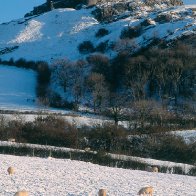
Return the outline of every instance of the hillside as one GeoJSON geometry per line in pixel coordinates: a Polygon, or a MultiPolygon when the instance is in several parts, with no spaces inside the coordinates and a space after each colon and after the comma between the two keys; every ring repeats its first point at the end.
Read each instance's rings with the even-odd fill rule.
{"type": "Polygon", "coordinates": [[[147,6],[142,6],[135,10],[121,13],[116,16],[112,16],[109,23],[101,22],[96,19],[92,12],[97,13],[97,8],[84,9],[78,10],[68,8],[64,9],[56,9],[38,16],[34,16],[9,22],[10,23],[0,24],[0,58],[4,60],[24,58],[28,60],[44,60],[50,62],[56,59],[66,58],[72,60],[83,59],[87,55],[81,54],[78,50],[78,46],[84,41],[88,40],[92,42],[95,48],[99,51],[98,45],[105,43],[107,46],[104,53],[110,56],[115,56],[116,52],[119,50],[118,47],[113,48],[112,46],[118,44],[122,30],[128,26],[137,28],[139,27],[141,32],[134,36],[134,43],[140,48],[149,45],[155,37],[168,41],[177,39],[185,35],[195,34],[196,22],[195,23],[196,11],[195,13],[196,5],[174,7],[162,6],[165,4],[162,4],[152,9],[147,6]],[[95,36],[99,29],[104,28],[108,30],[108,35],[101,37],[97,37],[95,36]]]}
{"type": "Polygon", "coordinates": [[[24,18],[14,20],[0,25],[0,153],[34,157],[19,157],[0,154],[1,165],[0,196],[10,196],[20,189],[25,189],[29,191],[31,196],[52,196],[56,195],[75,196],[95,196],[100,188],[106,188],[109,196],[135,196],[140,188],[148,185],[154,186],[156,196],[195,196],[196,186],[196,179],[190,176],[170,175],[174,174],[195,175],[196,153],[196,6],[196,0],[132,0],[55,0],[34,8],[32,12],[26,14],[24,18]],[[118,169],[117,167],[145,170],[147,165],[156,165],[162,173],[158,174],[133,170],[118,169]],[[16,167],[16,174],[12,176],[7,176],[7,169],[10,165],[16,167]],[[91,163],[95,163],[116,168],[103,167],[91,163]],[[51,157],[68,158],[63,160],[51,157]],[[33,156],[49,158],[42,159],[33,156]]]}
{"type": "Polygon", "coordinates": [[[27,108],[32,109],[36,106],[35,101],[36,95],[35,91],[36,85],[36,74],[35,72],[31,70],[27,70],[19,68],[0,65],[0,74],[1,72],[0,79],[0,110],[5,109],[3,110],[10,109],[23,109],[27,108]]]}
{"type": "Polygon", "coordinates": [[[53,9],[64,8],[69,8],[80,9],[86,7],[96,6],[102,9],[102,10],[112,14],[117,15],[120,13],[127,11],[132,11],[133,8],[134,10],[136,3],[138,7],[148,7],[148,9],[152,9],[157,8],[160,6],[161,8],[163,7],[176,6],[183,5],[183,1],[181,0],[137,0],[133,1],[127,0],[80,0],[54,0],[52,1],[48,1],[45,3],[39,6],[35,7],[34,8],[31,12],[28,13],[24,16],[26,17],[39,14],[46,12],[47,12],[53,9]]]}
{"type": "Polygon", "coordinates": [[[49,196],[53,195],[76,196],[87,196],[91,195],[93,196],[97,195],[98,190],[105,187],[108,191],[108,195],[113,196],[134,196],[138,194],[139,189],[145,186],[153,186],[155,191],[154,195],[159,196],[167,195],[170,196],[178,195],[180,196],[185,195],[194,196],[196,188],[195,177],[157,173],[143,172],[145,171],[130,170],[114,168],[110,168],[83,162],[50,158],[46,159],[25,157],[21,157],[5,155],[0,155],[1,163],[1,172],[0,185],[1,183],[0,195],[11,196],[18,190],[24,189],[29,191],[31,196],[49,196]],[[10,177],[7,173],[7,168],[12,165],[16,170],[16,174],[10,177]]]}
{"type": "MultiPolygon", "coordinates": [[[[39,72],[38,67],[42,67],[42,79],[33,85],[29,85],[29,91],[33,92],[32,98],[36,96],[35,100],[48,107],[54,107],[87,111],[95,114],[103,112],[111,118],[117,123],[121,120],[134,119],[139,113],[133,114],[131,110],[127,111],[121,109],[126,108],[132,100],[136,103],[130,106],[133,107],[135,111],[144,104],[147,110],[151,110],[153,116],[154,114],[152,108],[156,108],[161,109],[159,104],[166,104],[171,106],[184,103],[180,109],[186,110],[194,116],[195,84],[195,55],[196,5],[181,5],[180,1],[175,1],[163,0],[153,4],[154,1],[141,1],[135,8],[130,10],[103,15],[108,17],[100,19],[99,14],[106,8],[119,8],[119,1],[107,3],[98,3],[96,7],[86,7],[79,9],[68,8],[62,9],[53,9],[52,11],[37,15],[16,20],[6,23],[0,25],[0,57],[2,64],[27,67],[39,72]],[[131,55],[153,44],[155,50],[140,53],[133,59],[131,55]],[[115,106],[118,110],[117,117],[110,110],[108,115],[107,109],[115,106]],[[90,48],[84,48],[79,51],[81,44],[90,43],[90,48]],[[180,40],[187,46],[179,45],[175,46],[176,40],[180,40]],[[163,50],[156,46],[163,42],[165,43],[163,50]],[[144,103],[149,99],[158,103],[144,103]],[[139,107],[137,100],[145,100],[139,107]],[[42,61],[41,65],[33,62],[38,60],[42,61]],[[29,61],[21,60],[16,63],[16,60],[22,58],[29,61]],[[170,51],[166,50],[169,46],[170,51]],[[115,93],[119,96],[113,96],[115,93]],[[101,101],[98,99],[101,95],[101,101]],[[82,59],[84,61],[76,61],[82,59]],[[137,68],[141,65],[141,69],[137,68]],[[45,67],[48,72],[45,72],[45,67]],[[121,118],[118,117],[122,114],[121,118]]],[[[28,96],[25,93],[22,104],[36,106],[31,102],[27,103],[28,96]]],[[[167,111],[172,111],[171,108],[166,111],[158,111],[167,118],[167,111]]],[[[183,127],[183,130],[195,128],[194,125],[190,127],[183,127]]],[[[13,109],[14,103],[9,102],[9,107],[13,109]]],[[[8,106],[7,102],[3,102],[1,107],[8,106]]],[[[135,2],[132,2],[129,6],[133,6],[135,2]]],[[[25,77],[22,81],[28,81],[25,77]]],[[[4,79],[2,79],[2,84],[4,84],[4,79]]],[[[105,9],[104,13],[108,13],[105,9]]],[[[126,3],[129,1],[122,1],[126,3]]],[[[139,129],[140,123],[137,128],[139,129]]]]}

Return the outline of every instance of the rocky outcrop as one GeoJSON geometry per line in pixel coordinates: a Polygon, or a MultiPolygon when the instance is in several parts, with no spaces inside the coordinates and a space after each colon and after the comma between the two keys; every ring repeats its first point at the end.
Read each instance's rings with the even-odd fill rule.
{"type": "Polygon", "coordinates": [[[168,6],[176,6],[183,5],[183,2],[180,0],[144,0],[144,3],[149,6],[153,6],[152,7],[155,5],[157,5],[166,4],[168,6]]]}
{"type": "MultiPolygon", "coordinates": [[[[76,8],[78,5],[83,4],[88,4],[86,3],[92,4],[93,1],[97,1],[95,0],[53,0],[51,1],[50,1],[52,4],[52,6],[54,9],[63,8],[76,8]]],[[[35,7],[34,7],[33,11],[30,12],[25,15],[25,17],[28,17],[29,16],[41,14],[47,12],[51,10],[51,6],[50,6],[51,4],[50,4],[48,0],[47,1],[47,2],[39,6],[35,7]]]]}
{"type": "Polygon", "coordinates": [[[97,19],[101,21],[108,20],[109,20],[114,16],[116,16],[123,13],[123,12],[130,11],[134,11],[146,6],[152,8],[152,9],[158,6],[162,5],[166,7],[174,6],[178,6],[183,4],[182,0],[51,0],[47,0],[47,2],[37,7],[34,7],[33,11],[30,11],[32,12],[26,14],[25,17],[31,16],[33,15],[37,15],[51,10],[51,8],[57,9],[58,8],[73,8],[78,9],[82,7],[82,5],[88,6],[92,6],[97,5],[97,9],[94,13],[97,19]]]}
{"type": "Polygon", "coordinates": [[[33,11],[30,12],[25,15],[25,17],[26,17],[34,15],[43,14],[41,13],[47,12],[51,10],[51,8],[55,9],[62,8],[77,8],[82,6],[80,5],[92,6],[97,4],[98,3],[102,3],[100,2],[104,0],[99,1],[101,0],[47,0],[46,3],[43,4],[39,6],[35,7],[34,7],[33,11]]]}
{"type": "Polygon", "coordinates": [[[133,0],[125,1],[127,0],[117,1],[118,0],[109,1],[105,2],[105,0],[101,0],[101,2],[98,2],[97,5],[98,8],[94,11],[95,16],[98,20],[103,21],[109,21],[113,20],[123,13],[127,13],[129,12],[130,14],[138,12],[145,10],[150,10],[161,9],[167,7],[178,6],[183,5],[183,1],[181,0],[133,0]]]}

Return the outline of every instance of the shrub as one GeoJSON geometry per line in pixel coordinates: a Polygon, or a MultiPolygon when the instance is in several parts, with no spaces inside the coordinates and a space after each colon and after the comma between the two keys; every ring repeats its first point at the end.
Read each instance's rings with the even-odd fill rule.
{"type": "Polygon", "coordinates": [[[109,31],[108,30],[104,28],[100,28],[97,32],[95,36],[98,37],[102,37],[109,34],[109,31]]]}
{"type": "Polygon", "coordinates": [[[41,116],[39,116],[33,121],[35,122],[29,122],[24,125],[22,129],[22,135],[28,142],[33,143],[42,144],[46,144],[60,146],[75,147],[76,143],[77,129],[69,123],[62,118],[57,116],[51,115],[45,117],[41,116]]]}
{"type": "Polygon", "coordinates": [[[82,42],[81,44],[79,44],[78,48],[79,52],[83,54],[87,54],[90,53],[94,51],[94,47],[91,41],[86,41],[82,42]]]}
{"type": "Polygon", "coordinates": [[[155,18],[155,21],[161,23],[167,23],[171,21],[172,20],[172,16],[168,14],[161,14],[156,17],[158,18],[155,18]]]}
{"type": "Polygon", "coordinates": [[[164,160],[168,160],[176,162],[190,163],[190,162],[192,163],[191,156],[190,158],[191,150],[189,150],[189,145],[188,145],[184,142],[183,138],[168,134],[161,138],[160,139],[160,143],[155,145],[157,145],[157,151],[154,156],[159,159],[164,160]]]}
{"type": "Polygon", "coordinates": [[[142,26],[140,25],[136,26],[133,26],[124,28],[121,33],[120,38],[123,39],[128,38],[130,39],[140,36],[142,31],[142,26]]]}
{"type": "Polygon", "coordinates": [[[102,42],[97,46],[95,50],[99,52],[102,52],[103,53],[107,50],[108,46],[108,40],[104,42],[102,42]]]}
{"type": "Polygon", "coordinates": [[[107,151],[113,152],[119,150],[123,144],[123,142],[127,134],[126,130],[122,127],[116,127],[115,125],[109,124],[105,124],[102,126],[96,126],[92,128],[91,127],[91,131],[87,131],[84,133],[87,138],[89,139],[89,143],[88,143],[91,149],[96,150],[103,151],[107,151]]]}

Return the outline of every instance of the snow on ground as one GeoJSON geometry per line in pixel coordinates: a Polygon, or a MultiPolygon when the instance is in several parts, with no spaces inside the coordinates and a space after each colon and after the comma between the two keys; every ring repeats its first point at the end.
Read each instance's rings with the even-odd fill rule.
{"type": "Polygon", "coordinates": [[[177,134],[175,135],[179,136],[183,137],[186,143],[196,142],[196,130],[184,130],[180,131],[174,131],[171,133],[177,134]]]}
{"type": "MultiPolygon", "coordinates": [[[[17,114],[3,114],[3,112],[0,114],[2,115],[9,121],[13,120],[22,119],[27,122],[31,122],[35,120],[35,118],[36,118],[41,115],[42,117],[46,117],[46,116],[55,114],[55,112],[57,112],[56,114],[63,118],[70,123],[77,126],[78,127],[87,126],[91,127],[108,123],[114,123],[114,121],[102,116],[97,115],[97,116],[95,115],[75,113],[73,111],[61,110],[48,110],[48,114],[41,114],[43,113],[37,114],[18,114],[17,110],[16,113],[17,114]],[[61,113],[61,115],[58,114],[61,113]]],[[[129,122],[125,121],[121,121],[120,120],[119,125],[126,127],[130,126],[129,125],[129,122]]],[[[19,107],[18,109],[21,111],[21,110],[19,107]]],[[[35,109],[34,112],[36,111],[35,109]]],[[[25,111],[27,111],[26,109],[25,111]]],[[[38,109],[37,111],[39,111],[38,109]]]]}
{"type": "Polygon", "coordinates": [[[35,100],[36,95],[35,91],[36,85],[36,74],[34,71],[30,70],[13,67],[2,65],[0,65],[0,109],[19,108],[31,108],[35,107],[35,102],[32,100],[35,100]]]}
{"type": "Polygon", "coordinates": [[[99,189],[104,188],[108,189],[108,196],[135,196],[141,187],[147,186],[149,185],[154,187],[155,191],[155,196],[165,196],[163,195],[172,196],[195,196],[196,190],[196,177],[176,175],[157,173],[153,173],[141,171],[106,167],[78,161],[50,159],[33,158],[4,155],[0,155],[1,164],[0,195],[5,196],[13,196],[16,191],[20,189],[24,189],[30,192],[30,196],[52,196],[56,195],[71,196],[96,196],[99,189]],[[16,168],[16,174],[12,176],[7,175],[7,169],[10,165],[16,168]]]}
{"type": "Polygon", "coordinates": [[[35,114],[14,115],[16,114],[6,114],[0,113],[3,115],[9,120],[17,119],[19,116],[23,119],[27,121],[33,121],[39,115],[43,112],[50,114],[55,114],[53,113],[64,115],[64,118],[69,122],[75,124],[79,127],[84,125],[89,126],[100,125],[107,122],[112,122],[106,118],[99,116],[87,114],[83,114],[79,112],[75,112],[67,110],[63,110],[51,108],[44,108],[36,104],[36,74],[34,71],[10,66],[0,65],[0,110],[8,110],[12,111],[16,113],[21,112],[31,112],[35,114]]]}
{"type": "MultiPolygon", "coordinates": [[[[10,53],[0,55],[0,58],[9,60],[11,58],[17,59],[22,58],[29,60],[45,60],[50,62],[56,59],[63,58],[67,58],[74,60],[85,57],[78,52],[78,45],[86,40],[91,40],[96,47],[100,43],[108,40],[111,44],[114,42],[119,40],[119,37],[123,28],[129,25],[134,26],[142,22],[146,18],[150,18],[153,24],[144,28],[144,33],[134,40],[140,46],[147,44],[155,35],[168,40],[173,39],[183,34],[194,33],[196,28],[195,17],[192,10],[196,6],[192,5],[193,6],[183,6],[167,9],[163,8],[161,12],[165,14],[171,14],[174,19],[172,22],[161,23],[155,22],[155,19],[160,12],[147,12],[145,9],[132,16],[106,24],[100,23],[93,17],[91,13],[94,8],[77,10],[71,9],[58,9],[38,16],[34,16],[31,18],[25,18],[5,23],[0,25],[0,54],[6,47],[11,48],[15,46],[19,46],[19,48],[10,53]],[[99,28],[105,28],[109,30],[109,34],[97,39],[95,35],[99,28]]],[[[32,71],[26,71],[27,75],[23,74],[18,68],[1,67],[0,89],[0,109],[23,109],[27,110],[37,105],[30,100],[35,99],[35,77],[32,71]],[[13,71],[12,80],[8,80],[10,74],[9,71],[13,71]],[[9,84],[3,87],[5,82],[9,84]],[[22,79],[25,83],[21,83],[22,79]]],[[[76,121],[85,121],[87,125],[93,120],[81,117],[76,121]]],[[[112,55],[116,52],[108,51],[107,55],[112,55]]],[[[73,117],[66,117],[70,119],[67,119],[72,121],[73,117]]],[[[63,111],[63,113],[67,113],[67,111],[63,111]]]]}
{"type": "Polygon", "coordinates": [[[2,32],[0,38],[0,44],[1,48],[5,47],[9,47],[17,45],[19,46],[19,49],[15,51],[13,55],[11,54],[5,55],[8,60],[11,56],[15,59],[22,57],[25,57],[25,59],[38,60],[45,60],[49,61],[53,59],[57,59],[61,58],[66,57],[70,59],[76,59],[81,57],[77,49],[78,45],[87,38],[86,35],[90,37],[94,37],[96,27],[92,28],[98,24],[98,21],[92,17],[90,13],[93,10],[79,10],[79,11],[72,9],[58,9],[26,21],[25,19],[13,21],[10,24],[0,25],[0,31],[2,32]]]}
{"type": "MultiPolygon", "coordinates": [[[[12,110],[17,112],[15,113],[22,112],[36,112],[39,114],[29,114],[19,115],[23,119],[27,121],[33,121],[37,116],[41,114],[41,112],[45,112],[49,114],[57,113],[65,116],[62,116],[69,122],[74,124],[79,127],[84,126],[92,126],[101,125],[105,123],[112,123],[113,121],[101,116],[94,115],[88,114],[83,114],[79,112],[49,108],[42,108],[37,105],[33,100],[37,99],[36,98],[35,87],[36,89],[36,73],[31,70],[14,67],[7,66],[3,65],[0,65],[0,110],[12,110]]],[[[184,131],[174,132],[185,138],[186,141],[190,141],[191,137],[193,137],[192,141],[196,141],[196,131],[184,131]]],[[[10,120],[17,118],[15,114],[14,115],[10,114],[3,114],[10,120]]],[[[125,121],[123,122],[119,122],[119,124],[125,127],[129,127],[129,122],[125,121]]]]}
{"type": "MultiPolygon", "coordinates": [[[[161,13],[172,15],[172,21],[161,23],[154,21],[158,14],[160,14],[160,10],[156,12],[149,12],[145,9],[141,10],[129,17],[106,24],[98,22],[91,13],[94,8],[77,10],[71,9],[57,9],[39,16],[35,16],[32,18],[21,19],[13,21],[9,23],[3,24],[0,25],[0,50],[16,46],[20,47],[11,53],[1,55],[0,58],[8,60],[12,57],[15,59],[22,58],[22,57],[28,60],[45,60],[50,62],[56,59],[67,58],[71,60],[75,60],[86,57],[78,52],[78,45],[84,41],[89,40],[96,46],[102,42],[109,40],[109,45],[119,40],[119,37],[123,28],[127,26],[134,26],[144,21],[145,18],[150,18],[152,21],[152,25],[145,27],[142,35],[136,38],[135,42],[139,47],[147,45],[155,36],[166,39],[167,40],[174,39],[184,34],[190,34],[195,33],[196,24],[195,19],[195,12],[191,9],[196,7],[196,5],[188,6],[183,6],[171,8],[162,8],[161,13]],[[99,28],[105,28],[109,30],[109,34],[98,39],[95,35],[99,28]]],[[[110,56],[115,54],[115,52],[110,50],[106,53],[110,56]]]]}

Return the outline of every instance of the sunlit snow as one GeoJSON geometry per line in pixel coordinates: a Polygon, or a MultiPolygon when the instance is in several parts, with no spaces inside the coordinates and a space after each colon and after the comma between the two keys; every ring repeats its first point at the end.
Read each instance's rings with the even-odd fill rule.
{"type": "Polygon", "coordinates": [[[1,165],[0,191],[0,195],[5,196],[13,196],[16,191],[19,190],[24,189],[30,192],[30,196],[52,196],[56,195],[71,196],[97,196],[99,189],[104,188],[108,190],[108,196],[136,196],[140,188],[147,186],[153,186],[155,191],[155,196],[195,196],[196,186],[196,177],[158,173],[153,173],[142,171],[123,169],[106,167],[78,161],[55,159],[51,158],[47,159],[24,157],[20,157],[5,155],[0,155],[1,165]],[[16,173],[12,176],[8,176],[7,169],[10,165],[16,169],[16,173]]]}
{"type": "MultiPolygon", "coordinates": [[[[10,53],[1,55],[0,58],[7,60],[11,58],[17,59],[20,58],[24,58],[28,60],[45,60],[50,62],[56,59],[67,58],[71,60],[76,60],[86,57],[78,52],[78,45],[84,41],[90,40],[96,48],[101,43],[109,40],[109,45],[111,45],[118,41],[123,28],[127,26],[134,26],[142,22],[146,18],[150,19],[153,25],[147,27],[143,27],[143,34],[134,39],[134,41],[140,48],[146,45],[156,36],[168,40],[175,39],[185,34],[191,34],[195,33],[196,22],[195,21],[195,14],[194,10],[196,5],[188,5],[186,6],[182,6],[170,8],[171,9],[165,8],[161,9],[162,13],[167,14],[172,16],[172,21],[167,21],[164,23],[155,22],[155,19],[160,12],[160,7],[157,8],[159,11],[151,12],[147,6],[132,15],[128,16],[124,19],[115,20],[110,23],[101,23],[95,19],[91,13],[94,8],[77,10],[71,9],[56,9],[38,16],[16,20],[0,25],[0,50],[8,47],[19,46],[18,49],[10,53]],[[100,28],[106,28],[109,32],[109,34],[98,39],[95,35],[100,28]]],[[[116,55],[115,51],[109,50],[105,53],[109,56],[116,55]]],[[[123,13],[121,17],[123,18],[123,13]]]]}

